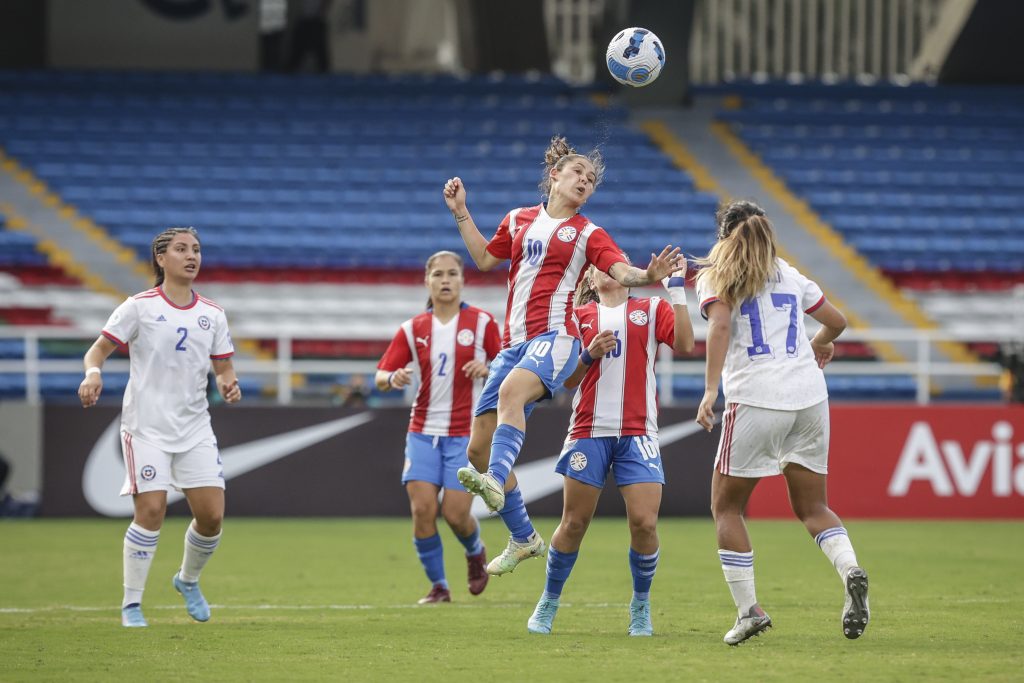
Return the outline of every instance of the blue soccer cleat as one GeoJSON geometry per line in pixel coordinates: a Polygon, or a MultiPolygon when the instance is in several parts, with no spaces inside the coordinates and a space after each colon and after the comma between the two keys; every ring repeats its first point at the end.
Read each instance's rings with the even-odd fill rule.
{"type": "Polygon", "coordinates": [[[141,610],[141,606],[136,602],[122,608],[122,626],[130,628],[139,628],[148,627],[148,623],[145,619],[141,610]]]}
{"type": "Polygon", "coordinates": [[[653,629],[650,612],[650,604],[649,600],[639,600],[634,597],[630,603],[630,623],[628,631],[630,636],[653,636],[653,629]]]}
{"type": "Polygon", "coordinates": [[[559,601],[557,598],[551,599],[542,596],[537,604],[533,613],[528,621],[528,632],[536,634],[550,634],[552,628],[553,620],[557,612],[559,605],[559,601]]]}
{"type": "Polygon", "coordinates": [[[210,616],[210,608],[199,587],[198,582],[189,583],[181,580],[176,573],[172,580],[175,590],[183,596],[188,614],[195,620],[201,622],[205,622],[209,620],[210,616]]]}

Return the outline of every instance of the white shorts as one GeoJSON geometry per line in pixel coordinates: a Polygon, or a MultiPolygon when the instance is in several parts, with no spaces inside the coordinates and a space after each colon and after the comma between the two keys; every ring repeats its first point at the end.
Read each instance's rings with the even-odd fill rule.
{"type": "Polygon", "coordinates": [[[723,422],[722,434],[715,462],[715,469],[722,474],[739,477],[756,478],[781,474],[788,463],[796,463],[818,474],[827,474],[830,425],[828,401],[824,401],[800,410],[774,410],[733,403],[727,404],[723,422]]]}
{"type": "Polygon", "coordinates": [[[203,487],[225,487],[220,456],[216,441],[213,437],[204,440],[188,451],[177,453],[166,452],[121,430],[121,443],[126,472],[125,482],[120,492],[122,496],[155,491],[180,490],[203,487]]]}

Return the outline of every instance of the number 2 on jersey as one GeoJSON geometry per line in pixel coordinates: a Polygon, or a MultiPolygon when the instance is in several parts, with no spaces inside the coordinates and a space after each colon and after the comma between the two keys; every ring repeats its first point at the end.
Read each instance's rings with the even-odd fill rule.
{"type": "Polygon", "coordinates": [[[188,351],[185,347],[185,342],[187,338],[188,334],[188,329],[184,327],[180,327],[175,331],[181,334],[181,336],[176,345],[174,350],[181,351],[188,351]]]}
{"type": "MultiPolygon", "coordinates": [[[[752,345],[747,347],[748,356],[753,360],[774,357],[774,353],[772,348],[765,338],[765,331],[761,308],[757,299],[748,299],[741,304],[740,309],[741,315],[749,319],[751,327],[751,337],[752,345]]],[[[797,296],[789,293],[771,293],[771,300],[775,310],[784,312],[788,308],[789,321],[786,337],[786,346],[787,356],[795,358],[798,354],[798,324],[801,313],[797,305],[797,296]]]]}

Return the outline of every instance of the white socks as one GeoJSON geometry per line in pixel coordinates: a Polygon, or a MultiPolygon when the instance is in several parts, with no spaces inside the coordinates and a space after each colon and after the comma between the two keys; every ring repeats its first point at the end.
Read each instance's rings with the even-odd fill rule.
{"type": "Polygon", "coordinates": [[[124,594],[122,607],[132,604],[141,604],[143,593],[150,568],[152,563],[160,534],[159,530],[150,532],[132,521],[125,534],[123,548],[123,576],[124,594]]]}
{"type": "Polygon", "coordinates": [[[833,564],[841,579],[845,581],[847,572],[853,567],[858,566],[856,555],[848,536],[847,531],[844,527],[834,527],[818,533],[815,539],[821,549],[833,564]]]}
{"type": "Polygon", "coordinates": [[[192,583],[198,581],[201,571],[219,544],[222,532],[210,537],[201,536],[195,529],[191,523],[185,534],[183,562],[178,576],[183,582],[192,583]]]}
{"type": "Polygon", "coordinates": [[[754,584],[753,552],[743,553],[719,549],[718,552],[724,575],[740,617],[746,616],[751,608],[757,603],[754,584]]]}

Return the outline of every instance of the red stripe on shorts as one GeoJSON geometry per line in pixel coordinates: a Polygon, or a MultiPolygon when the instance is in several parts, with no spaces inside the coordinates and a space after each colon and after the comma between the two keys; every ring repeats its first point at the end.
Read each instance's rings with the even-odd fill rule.
{"type": "Polygon", "coordinates": [[[131,434],[126,432],[124,437],[126,465],[131,481],[130,494],[134,495],[138,494],[137,480],[134,459],[134,453],[132,443],[132,438],[131,434]]]}
{"type": "Polygon", "coordinates": [[[723,474],[729,474],[729,467],[731,456],[731,451],[733,440],[733,432],[738,404],[734,403],[726,411],[722,450],[719,465],[719,471],[723,474]]]}

